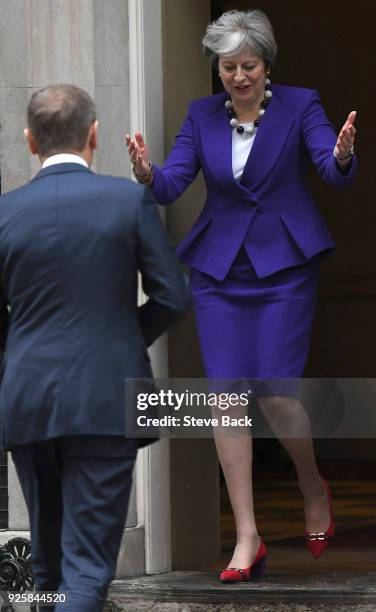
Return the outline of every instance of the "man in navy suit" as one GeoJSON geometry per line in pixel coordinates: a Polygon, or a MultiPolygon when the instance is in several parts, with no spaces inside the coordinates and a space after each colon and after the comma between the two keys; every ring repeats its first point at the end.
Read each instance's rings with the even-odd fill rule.
{"type": "Polygon", "coordinates": [[[11,450],[29,511],[35,580],[37,591],[61,591],[69,594],[68,604],[54,608],[72,612],[101,612],[103,608],[109,583],[113,579],[128,505],[134,463],[139,445],[148,442],[125,438],[125,412],[135,408],[125,403],[125,378],[149,378],[152,374],[146,348],[184,313],[189,305],[189,295],[186,283],[160,221],[151,190],[126,179],[98,175],[89,170],[97,144],[97,125],[94,102],[83,90],[69,85],[55,85],[34,93],[28,105],[28,128],[25,132],[31,153],[39,155],[43,168],[29,184],[0,197],[0,343],[4,353],[0,393],[2,446],[11,450]],[[138,271],[148,300],[141,307],[137,307],[138,271]]]}

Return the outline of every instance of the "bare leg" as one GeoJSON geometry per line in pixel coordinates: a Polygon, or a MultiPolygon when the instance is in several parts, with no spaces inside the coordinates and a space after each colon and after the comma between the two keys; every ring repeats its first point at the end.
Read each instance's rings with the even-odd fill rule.
{"type": "Polygon", "coordinates": [[[299,485],[304,501],[306,530],[310,532],[324,532],[330,524],[330,511],[325,487],[317,465],[312,438],[310,420],[303,406],[297,399],[283,396],[266,396],[259,398],[259,404],[273,431],[287,451],[295,466],[297,473],[299,485]]]}
{"type": "MultiPolygon", "coordinates": [[[[214,437],[219,459],[224,475],[234,515],[236,527],[237,543],[229,567],[245,568],[250,566],[257,552],[260,540],[258,535],[255,521],[254,510],[252,473],[252,438],[249,434],[233,435],[219,426],[214,432],[214,437]]],[[[213,416],[219,418],[220,411],[213,410],[213,416]]]]}

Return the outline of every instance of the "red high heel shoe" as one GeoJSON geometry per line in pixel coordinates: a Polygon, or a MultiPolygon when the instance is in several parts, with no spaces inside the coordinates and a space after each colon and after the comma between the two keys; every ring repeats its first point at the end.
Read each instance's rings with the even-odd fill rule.
{"type": "Polygon", "coordinates": [[[266,564],[267,550],[261,539],[260,543],[253,563],[248,567],[243,569],[237,568],[227,568],[222,571],[220,575],[220,580],[227,583],[242,582],[249,581],[254,578],[260,578],[266,575],[266,564]]]}
{"type": "Polygon", "coordinates": [[[333,514],[332,509],[332,496],[330,487],[327,481],[323,479],[325,484],[329,506],[330,512],[330,521],[328,529],[324,532],[316,533],[310,533],[305,530],[304,537],[308,549],[315,558],[319,558],[323,553],[326,549],[332,539],[333,540],[335,531],[334,524],[333,514]]]}

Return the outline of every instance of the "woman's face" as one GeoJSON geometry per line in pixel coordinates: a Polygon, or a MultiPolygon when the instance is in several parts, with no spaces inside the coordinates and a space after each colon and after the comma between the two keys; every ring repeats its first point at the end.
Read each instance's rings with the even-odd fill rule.
{"type": "Polygon", "coordinates": [[[231,97],[234,103],[240,105],[250,105],[260,103],[264,96],[265,84],[267,76],[264,60],[260,57],[249,52],[245,52],[232,56],[219,56],[219,66],[220,76],[224,87],[231,97]]]}

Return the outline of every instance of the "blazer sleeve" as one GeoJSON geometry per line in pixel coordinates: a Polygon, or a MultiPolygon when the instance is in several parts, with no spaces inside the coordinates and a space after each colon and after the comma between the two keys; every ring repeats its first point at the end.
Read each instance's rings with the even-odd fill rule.
{"type": "Polygon", "coordinates": [[[147,302],[138,308],[141,325],[147,346],[151,345],[154,341],[188,311],[191,302],[188,281],[180,266],[157,211],[156,202],[149,188],[143,187],[141,200],[137,213],[137,252],[138,266],[141,273],[143,291],[148,297],[147,302]]]}
{"type": "Polygon", "coordinates": [[[176,200],[185,190],[195,178],[200,168],[200,164],[197,152],[192,115],[192,104],[190,104],[187,116],[178,135],[175,140],[175,143],[163,166],[153,165],[154,176],[152,190],[159,204],[164,205],[168,204],[176,200]]]}
{"type": "Polygon", "coordinates": [[[3,361],[5,351],[9,320],[9,314],[5,297],[2,290],[0,285],[0,368],[3,361]]]}
{"type": "Polygon", "coordinates": [[[333,152],[337,139],[337,135],[323,108],[317,91],[312,91],[311,97],[303,114],[302,123],[302,136],[310,156],[320,175],[327,184],[340,188],[351,185],[354,181],[357,175],[358,163],[355,154],[352,159],[350,167],[345,175],[338,169],[333,152]]]}

